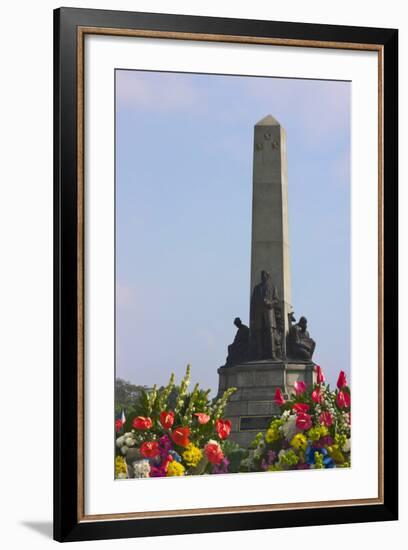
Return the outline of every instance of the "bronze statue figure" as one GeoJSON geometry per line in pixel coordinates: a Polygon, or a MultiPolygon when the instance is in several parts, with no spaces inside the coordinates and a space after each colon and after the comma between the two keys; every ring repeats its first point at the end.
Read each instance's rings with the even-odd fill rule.
{"type": "Polygon", "coordinates": [[[281,334],[282,336],[282,315],[281,306],[276,287],[271,283],[269,273],[264,270],[261,273],[261,282],[254,287],[251,299],[250,310],[250,323],[253,352],[257,359],[268,359],[277,360],[282,357],[281,334]]]}
{"type": "Polygon", "coordinates": [[[233,343],[228,346],[228,355],[226,361],[226,366],[231,366],[244,361],[248,361],[249,343],[249,328],[242,323],[241,319],[238,317],[234,319],[234,324],[238,329],[235,336],[233,343]]]}
{"type": "Polygon", "coordinates": [[[307,320],[305,316],[300,317],[299,322],[295,324],[295,318],[293,312],[289,314],[289,332],[287,338],[287,354],[292,359],[311,360],[316,345],[314,340],[311,338],[307,329],[307,320]]]}

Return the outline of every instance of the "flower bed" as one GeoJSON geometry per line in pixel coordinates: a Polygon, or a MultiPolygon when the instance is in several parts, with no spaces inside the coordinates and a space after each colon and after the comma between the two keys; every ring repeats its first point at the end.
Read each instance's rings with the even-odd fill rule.
{"type": "Polygon", "coordinates": [[[265,433],[259,433],[254,440],[248,457],[241,464],[241,471],[270,471],[346,467],[350,467],[350,452],[351,404],[350,389],[347,384],[345,373],[341,371],[338,378],[336,390],[332,391],[325,383],[325,378],[321,368],[317,366],[317,382],[313,387],[308,389],[304,382],[295,382],[295,393],[291,395],[289,400],[285,400],[281,390],[276,390],[275,401],[281,408],[281,416],[273,420],[265,433]]]}
{"type": "Polygon", "coordinates": [[[350,393],[345,374],[341,371],[334,392],[326,383],[321,367],[317,366],[317,383],[309,389],[303,381],[295,382],[295,392],[287,400],[280,389],[276,390],[275,401],[281,408],[281,415],[274,419],[265,433],[261,432],[256,436],[249,451],[228,440],[231,430],[231,422],[223,416],[228,397],[236,390],[232,388],[225,391],[222,397],[211,402],[208,397],[209,391],[200,390],[198,383],[188,394],[190,375],[189,366],[179,388],[175,387],[173,374],[166,387],[143,392],[136,405],[135,412],[125,425],[123,419],[115,422],[116,440],[115,475],[117,479],[179,476],[243,472],[350,467],[350,430],[351,424],[350,393]]]}
{"type": "Polygon", "coordinates": [[[225,445],[231,430],[230,420],[222,418],[229,397],[236,388],[227,389],[221,398],[212,403],[208,398],[209,391],[200,390],[198,383],[189,395],[187,391],[190,379],[190,367],[187,367],[186,374],[177,390],[175,386],[173,374],[167,386],[157,390],[155,386],[150,392],[144,391],[136,407],[137,413],[131,420],[132,430],[125,432],[124,420],[116,419],[115,426],[117,435],[116,442],[115,475],[117,479],[194,475],[209,473],[224,473],[229,471],[230,462],[225,451],[233,454],[236,450],[233,444],[225,445]]]}

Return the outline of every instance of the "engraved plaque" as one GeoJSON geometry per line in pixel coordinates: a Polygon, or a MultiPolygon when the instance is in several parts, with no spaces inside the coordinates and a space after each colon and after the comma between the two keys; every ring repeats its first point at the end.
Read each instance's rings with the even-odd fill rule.
{"type": "Polygon", "coordinates": [[[272,416],[240,416],[240,425],[239,427],[240,431],[248,431],[252,430],[256,431],[261,430],[266,430],[269,426],[271,422],[274,417],[272,416]]]}

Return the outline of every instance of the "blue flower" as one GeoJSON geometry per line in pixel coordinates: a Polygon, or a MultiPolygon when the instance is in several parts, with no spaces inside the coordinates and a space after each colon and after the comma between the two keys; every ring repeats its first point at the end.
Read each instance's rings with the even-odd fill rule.
{"type": "Polygon", "coordinates": [[[181,462],[181,457],[176,451],[172,450],[170,450],[169,453],[172,458],[178,462],[181,462]]]}
{"type": "Polygon", "coordinates": [[[335,464],[334,460],[329,456],[326,448],[315,447],[309,444],[306,449],[305,454],[305,459],[307,464],[311,465],[315,464],[315,451],[323,455],[323,464],[325,468],[334,468],[335,464]]]}

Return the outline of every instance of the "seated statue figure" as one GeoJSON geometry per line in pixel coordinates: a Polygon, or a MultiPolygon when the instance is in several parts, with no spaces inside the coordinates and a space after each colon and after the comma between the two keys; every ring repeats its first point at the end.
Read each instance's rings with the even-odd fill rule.
{"type": "Polygon", "coordinates": [[[233,343],[228,346],[228,355],[226,361],[226,366],[231,366],[240,362],[244,361],[248,359],[249,341],[249,328],[242,323],[241,319],[237,317],[234,321],[234,324],[238,329],[234,339],[233,343]]]}
{"type": "Polygon", "coordinates": [[[315,341],[311,338],[307,329],[307,320],[303,315],[297,324],[292,324],[295,320],[292,312],[289,316],[290,327],[287,340],[287,355],[292,359],[311,360],[315,347],[315,341]]]}

